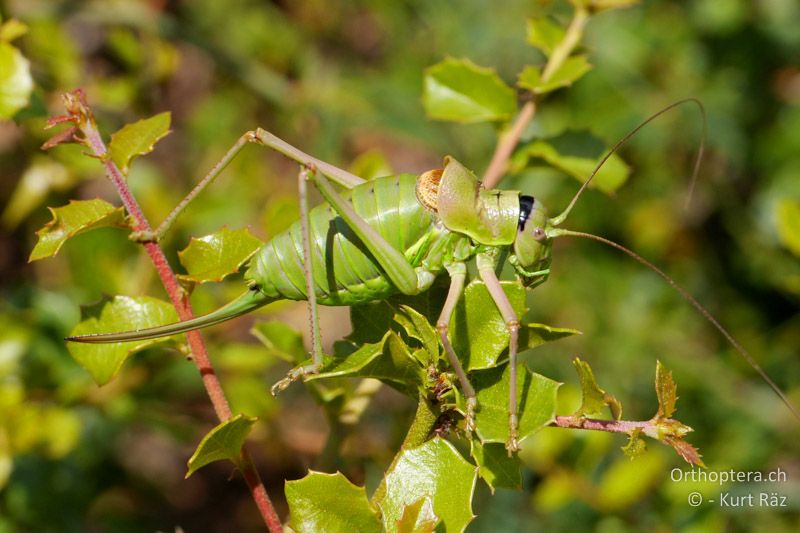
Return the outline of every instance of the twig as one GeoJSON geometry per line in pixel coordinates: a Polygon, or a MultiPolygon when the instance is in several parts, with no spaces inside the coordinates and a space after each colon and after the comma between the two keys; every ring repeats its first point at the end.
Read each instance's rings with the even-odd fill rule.
{"type": "Polygon", "coordinates": [[[535,115],[536,107],[534,100],[529,100],[521,109],[514,123],[509,131],[501,136],[499,140],[489,165],[482,181],[484,187],[488,189],[494,188],[499,182],[507,166],[508,161],[520,138],[524,131],[535,115]]]}
{"type": "Polygon", "coordinates": [[[654,423],[652,420],[644,421],[636,421],[614,420],[594,419],[571,416],[557,416],[551,426],[564,428],[594,430],[617,433],[624,433],[629,434],[638,429],[647,435],[654,423]]]}
{"type": "MultiPolygon", "coordinates": [[[[72,120],[84,136],[82,140],[91,150],[93,155],[101,161],[108,177],[114,185],[128,213],[133,220],[133,232],[152,232],[150,225],[140,208],[119,168],[111,159],[82,91],[78,90],[64,95],[65,105],[72,120]]],[[[210,359],[201,334],[197,330],[186,333],[193,360],[200,374],[219,421],[224,421],[232,417],[230,407],[210,359]]],[[[157,271],[160,278],[181,320],[188,320],[194,317],[189,300],[179,283],[165,256],[163,251],[157,242],[142,242],[144,247],[157,271]]],[[[282,526],[248,451],[243,446],[242,451],[241,469],[256,504],[270,533],[282,533],[282,526]]]]}
{"type": "MultiPolygon", "coordinates": [[[[528,125],[533,120],[536,109],[536,98],[529,101],[522,107],[510,129],[500,136],[494,153],[482,180],[483,186],[487,189],[492,189],[499,183],[506,168],[511,155],[528,125]]],[[[577,7],[563,38],[553,50],[542,72],[542,83],[547,82],[562,65],[580,41],[590,14],[587,9],[582,7],[577,7]]]]}

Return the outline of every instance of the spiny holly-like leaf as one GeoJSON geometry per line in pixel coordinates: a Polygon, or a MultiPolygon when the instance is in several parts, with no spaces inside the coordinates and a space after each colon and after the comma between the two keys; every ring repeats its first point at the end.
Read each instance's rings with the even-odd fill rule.
{"type": "Polygon", "coordinates": [[[638,457],[646,451],[646,444],[645,440],[641,438],[641,429],[635,429],[629,436],[629,441],[625,446],[620,449],[632,460],[638,457]]]}
{"type": "Polygon", "coordinates": [[[513,89],[504,83],[493,69],[480,67],[466,59],[448,58],[425,70],[423,104],[429,118],[466,123],[507,120],[517,109],[516,95],[513,89]]]}
{"type": "MultiPolygon", "coordinates": [[[[497,363],[502,361],[501,356],[508,348],[509,335],[505,322],[494,301],[482,281],[476,279],[466,287],[462,298],[456,307],[450,324],[449,337],[459,358],[467,370],[474,370],[494,367],[497,363]]],[[[520,330],[519,341],[519,352],[536,347],[546,343],[579,333],[576,329],[558,328],[536,323],[524,325],[520,330]]],[[[501,285],[518,317],[525,314],[525,289],[518,282],[502,280],[501,285]]]]}
{"type": "Polygon", "coordinates": [[[364,305],[354,306],[350,308],[350,316],[354,331],[345,338],[356,345],[379,342],[388,330],[400,331],[405,328],[394,320],[396,315],[401,312],[403,306],[410,307],[423,316],[429,324],[435,323],[441,310],[442,303],[446,297],[447,287],[438,284],[422,294],[412,296],[400,295],[384,300],[364,305]]]}
{"type": "Polygon", "coordinates": [[[521,489],[521,462],[517,454],[510,456],[502,443],[481,443],[473,439],[471,443],[471,454],[479,468],[479,474],[488,485],[493,493],[497,487],[516,489],[521,489]]]}
{"type": "Polygon", "coordinates": [[[204,437],[187,463],[188,469],[186,474],[187,478],[200,468],[215,461],[229,460],[238,466],[240,465],[241,451],[243,444],[253,425],[258,419],[239,414],[216,426],[204,437]]]}
{"type": "Polygon", "coordinates": [[[779,238],[782,244],[796,256],[800,257],[800,200],[782,199],[777,206],[777,226],[779,238]]]}
{"type": "MultiPolygon", "coordinates": [[[[587,132],[570,132],[550,139],[533,141],[519,148],[513,156],[510,168],[511,173],[519,172],[530,165],[531,160],[540,160],[582,182],[588,178],[604,154],[604,143],[587,132]]],[[[614,153],[596,174],[590,186],[598,189],[607,194],[611,194],[624,184],[631,171],[621,158],[614,153]]]]}
{"type": "MultiPolygon", "coordinates": [[[[146,296],[138,297],[117,296],[112,299],[103,301],[96,305],[83,308],[83,320],[75,326],[70,335],[78,335],[116,332],[153,327],[175,322],[178,318],[173,306],[165,301],[146,296]]],[[[168,340],[167,338],[102,344],[88,344],[72,342],[67,342],[67,348],[75,360],[88,371],[99,385],[103,385],[113,378],[130,355],[151,345],[168,340]]]]}
{"type": "Polygon", "coordinates": [[[424,497],[411,504],[404,507],[402,515],[397,524],[397,533],[432,533],[440,522],[439,517],[434,513],[432,501],[430,497],[424,497]]]}
{"type": "Polygon", "coordinates": [[[473,518],[471,503],[477,475],[477,468],[464,460],[450,443],[437,437],[415,448],[402,450],[385,477],[386,488],[385,495],[377,503],[381,510],[384,529],[390,532],[398,531],[397,522],[402,518],[405,508],[425,497],[431,500],[434,514],[439,517],[448,532],[461,532],[473,518]]]}
{"type": "Polygon", "coordinates": [[[705,465],[698,450],[693,446],[687,442],[681,439],[675,439],[669,438],[664,441],[671,446],[684,460],[690,464],[705,468],[705,465]]]}
{"type": "Polygon", "coordinates": [[[423,385],[425,381],[425,373],[422,364],[409,352],[408,348],[394,331],[389,331],[379,343],[365,344],[353,352],[343,352],[332,358],[326,357],[320,373],[308,376],[306,380],[312,380],[336,377],[368,377],[378,379],[416,397],[416,388],[423,385]]]}
{"type": "Polygon", "coordinates": [[[140,120],[134,123],[126,125],[111,136],[109,150],[112,160],[124,174],[128,174],[130,163],[135,157],[149,153],[153,150],[156,143],[170,132],[171,113],[165,112],[149,118],[140,120]]]}
{"type": "Polygon", "coordinates": [[[393,329],[393,318],[396,312],[386,300],[363,305],[355,306],[350,307],[350,318],[353,325],[353,330],[346,338],[347,341],[359,346],[366,343],[375,343],[380,341],[389,329],[393,329]]]}
{"type": "Polygon", "coordinates": [[[656,416],[659,418],[670,418],[675,411],[675,407],[677,398],[677,388],[672,376],[671,371],[668,371],[658,360],[657,362],[655,386],[659,405],[658,411],[656,416]]]}
{"type": "MultiPolygon", "coordinates": [[[[501,353],[508,347],[509,335],[505,322],[491,296],[482,281],[475,280],[466,287],[462,298],[457,305],[452,318],[449,335],[457,355],[467,370],[491,368],[495,366],[501,353]]],[[[525,290],[518,282],[502,281],[502,286],[518,317],[525,313],[525,290]]]]}
{"type": "Polygon", "coordinates": [[[30,63],[18,49],[6,42],[0,41],[0,120],[10,118],[19,110],[27,106],[33,87],[33,81],[30,71],[30,63]]]}
{"type": "Polygon", "coordinates": [[[583,334],[578,329],[555,327],[537,323],[529,323],[521,326],[519,337],[519,350],[520,352],[526,349],[531,349],[549,342],[555,341],[570,336],[583,334]]]}
{"type": "Polygon", "coordinates": [[[197,283],[214,282],[220,282],[227,276],[238,271],[241,266],[254,254],[263,243],[260,239],[251,234],[247,228],[232,230],[224,228],[210,235],[199,238],[192,238],[189,245],[183,250],[178,252],[180,262],[187,269],[187,274],[180,274],[179,278],[197,283]]]}
{"type": "Polygon", "coordinates": [[[37,232],[38,241],[31,253],[28,261],[34,261],[53,256],[58,252],[66,240],[79,234],[92,229],[103,227],[126,227],[123,207],[115,207],[109,203],[99,199],[91,200],[71,200],[68,205],[57,208],[48,208],[51,212],[53,219],[37,232]]]}
{"type": "MultiPolygon", "coordinates": [[[[508,435],[508,413],[510,370],[508,363],[495,368],[473,372],[470,376],[470,380],[477,393],[478,408],[476,414],[476,431],[482,442],[506,443],[508,435]]],[[[524,365],[517,365],[517,391],[519,415],[519,437],[520,442],[526,438],[552,422],[555,416],[557,389],[562,384],[532,372],[524,365]]]]}
{"type": "Polygon", "coordinates": [[[435,329],[425,317],[409,306],[401,305],[400,311],[394,315],[394,321],[404,328],[408,336],[420,341],[428,354],[428,361],[437,361],[439,354],[439,339],[435,329]]]}
{"type": "Polygon", "coordinates": [[[575,412],[573,416],[582,417],[589,415],[599,413],[607,404],[610,408],[614,419],[618,420],[621,418],[622,408],[620,402],[612,395],[606,392],[597,385],[593,372],[588,363],[577,358],[574,358],[573,363],[580,378],[582,394],[582,402],[580,408],[575,412]]]}
{"type": "Polygon", "coordinates": [[[565,29],[551,19],[546,17],[535,17],[527,20],[527,40],[529,44],[540,49],[545,55],[549,56],[557,44],[562,41],[565,34],[565,29]]]}
{"type": "Polygon", "coordinates": [[[249,331],[268,349],[269,353],[274,355],[292,364],[297,364],[306,359],[308,354],[304,347],[302,335],[297,331],[282,322],[272,321],[257,322],[249,331]]]}
{"type": "Polygon", "coordinates": [[[381,523],[377,511],[369,504],[364,487],[359,487],[353,484],[340,472],[333,474],[310,471],[303,479],[286,482],[285,493],[291,516],[290,525],[297,533],[338,532],[349,532],[380,533],[381,523]]]}
{"type": "Polygon", "coordinates": [[[679,421],[671,418],[676,409],[677,393],[677,387],[671,373],[657,360],[655,387],[659,405],[657,413],[643,430],[645,434],[670,446],[689,463],[697,465],[704,466],[699,453],[693,446],[683,440],[693,429],[679,421]]]}
{"type": "Polygon", "coordinates": [[[580,55],[567,58],[547,79],[543,79],[543,72],[537,67],[528,64],[519,75],[517,83],[520,87],[531,90],[534,94],[544,94],[555,90],[561,88],[569,86],[579,79],[591,69],[586,56],[580,55]]]}

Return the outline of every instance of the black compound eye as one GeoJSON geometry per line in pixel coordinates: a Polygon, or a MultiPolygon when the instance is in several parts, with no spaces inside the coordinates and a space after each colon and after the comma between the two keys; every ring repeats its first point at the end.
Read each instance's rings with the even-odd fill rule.
{"type": "Polygon", "coordinates": [[[534,197],[525,195],[521,195],[519,199],[520,203],[520,209],[518,225],[519,230],[524,230],[525,225],[530,215],[532,210],[535,203],[534,197]]]}

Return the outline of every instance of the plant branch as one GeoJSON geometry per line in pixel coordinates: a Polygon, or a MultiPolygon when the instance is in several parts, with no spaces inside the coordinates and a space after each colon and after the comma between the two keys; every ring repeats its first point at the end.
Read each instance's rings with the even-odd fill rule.
{"type": "Polygon", "coordinates": [[[602,419],[594,419],[571,416],[557,416],[554,421],[550,425],[554,427],[603,431],[608,432],[629,434],[638,429],[644,433],[649,435],[648,430],[652,430],[654,426],[653,420],[643,421],[608,420],[602,419]]]}
{"type": "Polygon", "coordinates": [[[524,131],[527,127],[534,117],[536,110],[536,105],[534,100],[529,100],[521,109],[514,123],[509,131],[501,135],[492,158],[483,178],[482,183],[486,189],[493,189],[500,181],[506,169],[510,156],[517,145],[524,131]]]}
{"type": "Polygon", "coordinates": [[[557,416],[550,426],[574,429],[581,429],[602,431],[616,433],[624,433],[632,437],[637,431],[655,440],[660,441],[677,449],[682,446],[682,439],[693,429],[679,421],[657,415],[648,421],[635,421],[594,419],[574,416],[557,416]]]}
{"type": "MultiPolygon", "coordinates": [[[[482,182],[486,189],[492,189],[499,183],[507,167],[509,159],[525,130],[535,116],[536,108],[536,97],[523,105],[510,129],[501,135],[489,165],[484,175],[482,182]]],[[[542,72],[542,82],[546,83],[563,64],[580,41],[589,18],[589,11],[583,7],[577,7],[563,38],[553,50],[542,72]]]]}
{"type": "MultiPolygon", "coordinates": [[[[122,201],[133,222],[132,227],[134,232],[147,233],[152,231],[151,227],[129,187],[121,171],[111,159],[82,91],[78,90],[64,95],[65,105],[71,119],[83,135],[82,142],[91,149],[92,155],[101,161],[108,177],[115,186],[122,201]]],[[[201,334],[197,330],[186,333],[193,360],[200,374],[219,421],[223,421],[231,418],[231,411],[220,382],[211,362],[201,334]]],[[[161,247],[155,242],[142,242],[144,247],[157,271],[160,278],[181,320],[188,320],[194,317],[189,299],[179,284],[174,272],[171,268],[161,247]]],[[[244,477],[250,489],[253,498],[270,532],[277,533],[282,532],[282,526],[247,449],[243,447],[241,464],[244,477]]]]}

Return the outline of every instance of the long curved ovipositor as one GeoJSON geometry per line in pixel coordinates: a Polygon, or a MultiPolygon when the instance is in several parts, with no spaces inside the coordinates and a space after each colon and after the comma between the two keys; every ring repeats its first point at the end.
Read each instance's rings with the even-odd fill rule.
{"type": "Polygon", "coordinates": [[[251,289],[229,303],[218,309],[207,314],[188,320],[151,328],[115,333],[102,333],[68,337],[64,340],[75,342],[98,344],[142,340],[165,337],[214,325],[248,313],[276,300],[266,296],[257,290],[251,289]]]}

